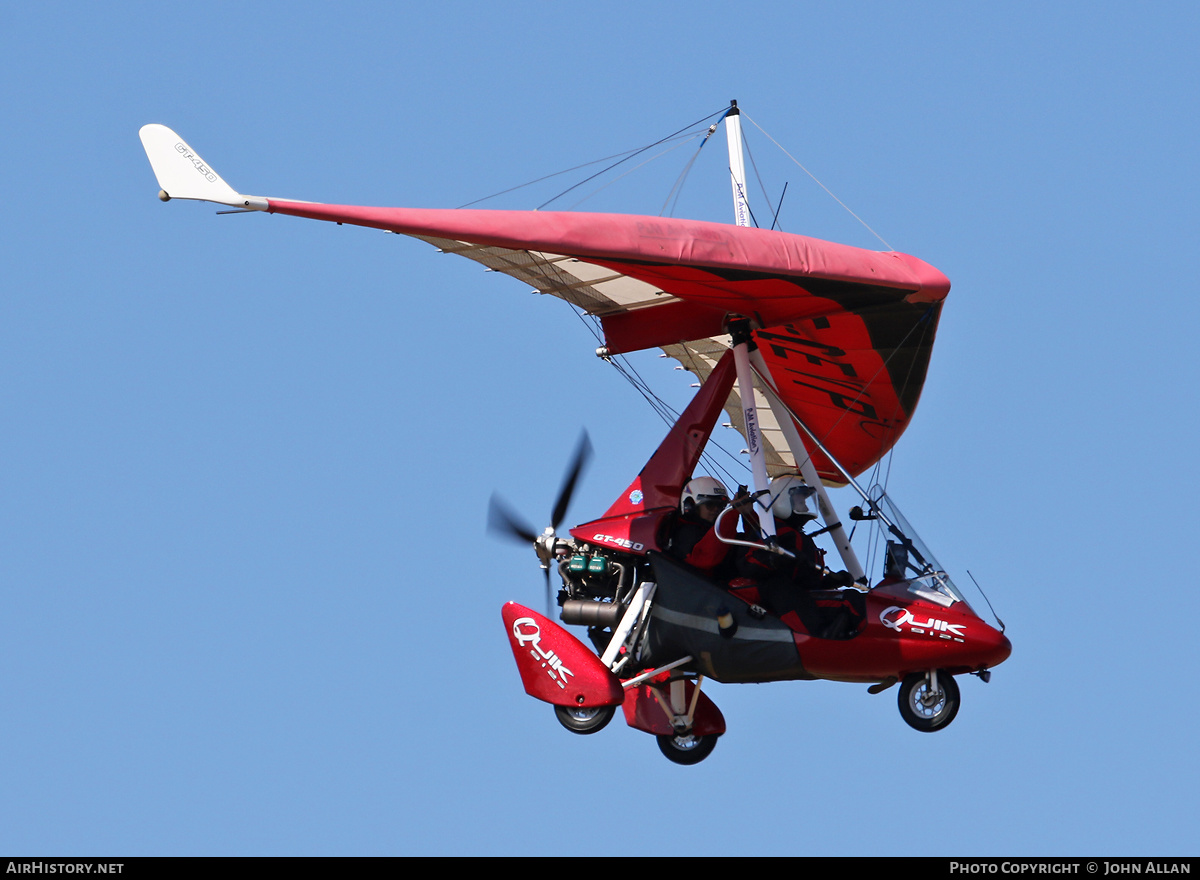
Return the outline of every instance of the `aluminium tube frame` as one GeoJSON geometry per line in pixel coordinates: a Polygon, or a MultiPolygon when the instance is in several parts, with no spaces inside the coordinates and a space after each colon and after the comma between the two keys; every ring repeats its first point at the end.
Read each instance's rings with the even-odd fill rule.
{"type": "Polygon", "coordinates": [[[643,614],[648,612],[650,604],[653,600],[657,585],[653,582],[644,582],[637,587],[632,599],[601,658],[601,662],[611,670],[618,655],[635,626],[639,623],[643,614]]]}
{"type": "MultiPolygon", "coordinates": [[[[762,381],[766,398],[782,430],[805,481],[816,490],[819,512],[838,550],[844,565],[857,582],[866,583],[867,577],[831,502],[822,481],[817,473],[806,444],[796,429],[798,423],[811,438],[811,432],[795,416],[777,395],[774,379],[760,351],[755,349],[749,355],[753,368],[762,381]]],[[[853,479],[844,471],[839,463],[818,443],[819,447],[853,484],[853,479]]]]}
{"type": "MultiPolygon", "coordinates": [[[[881,508],[857,482],[854,478],[821,442],[802,420],[780,398],[774,396],[780,407],[799,428],[803,430],[819,451],[834,465],[847,481],[850,486],[861,496],[871,510],[873,515],[886,525],[893,534],[909,542],[909,549],[916,549],[911,546],[911,538],[885,515],[881,508]]],[[[770,371],[766,370],[766,376],[770,377],[770,371]]],[[[764,361],[762,369],[767,369],[764,361]]],[[[790,420],[784,419],[785,424],[790,420]]],[[[822,485],[818,479],[818,486],[822,485]]]]}
{"type": "Polygon", "coordinates": [[[758,515],[760,531],[770,544],[777,533],[776,525],[771,505],[762,500],[769,497],[769,482],[766,468],[764,448],[758,422],[757,407],[754,396],[754,371],[751,365],[751,358],[758,350],[751,350],[753,344],[752,335],[747,328],[744,338],[739,341],[740,331],[733,330],[734,343],[733,348],[737,379],[749,452],[755,492],[754,506],[758,515]]]}

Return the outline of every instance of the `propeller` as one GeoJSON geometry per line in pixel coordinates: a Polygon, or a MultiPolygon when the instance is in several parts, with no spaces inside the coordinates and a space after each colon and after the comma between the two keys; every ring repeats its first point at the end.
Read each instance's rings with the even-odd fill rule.
{"type": "Polygon", "coordinates": [[[539,559],[544,576],[547,612],[548,617],[552,612],[550,577],[550,565],[555,556],[557,540],[556,530],[564,519],[579,479],[592,454],[592,448],[586,429],[582,433],[552,509],[550,524],[539,534],[521,517],[513,511],[496,492],[491,496],[488,514],[488,531],[527,544],[532,543],[539,559]]]}

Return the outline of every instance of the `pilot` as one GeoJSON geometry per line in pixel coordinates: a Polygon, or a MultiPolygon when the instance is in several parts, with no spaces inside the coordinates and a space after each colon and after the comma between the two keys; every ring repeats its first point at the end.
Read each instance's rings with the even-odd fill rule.
{"type": "MultiPolygon", "coordinates": [[[[722,578],[728,575],[731,568],[730,545],[720,540],[713,526],[720,514],[730,502],[727,490],[720,481],[709,476],[701,476],[688,481],[681,494],[680,510],[668,527],[668,535],[663,547],[667,555],[692,567],[711,577],[722,578]]],[[[721,522],[721,534],[727,538],[736,538],[736,516],[727,516],[721,522]]],[[[744,503],[739,497],[738,504],[744,503]]]]}

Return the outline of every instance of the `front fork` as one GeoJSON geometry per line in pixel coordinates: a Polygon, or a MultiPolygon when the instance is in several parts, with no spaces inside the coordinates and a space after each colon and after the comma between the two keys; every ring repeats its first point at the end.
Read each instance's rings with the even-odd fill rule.
{"type": "Polygon", "coordinates": [[[677,735],[685,735],[691,732],[696,705],[699,699],[703,676],[697,676],[690,704],[686,704],[686,682],[683,678],[670,681],[669,686],[670,705],[666,703],[657,688],[653,691],[657,701],[671,720],[671,724],[677,735]]]}

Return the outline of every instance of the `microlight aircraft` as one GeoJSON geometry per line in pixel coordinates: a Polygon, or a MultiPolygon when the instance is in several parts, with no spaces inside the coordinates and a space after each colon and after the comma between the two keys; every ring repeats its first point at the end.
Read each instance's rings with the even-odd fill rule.
{"type": "Polygon", "coordinates": [[[724,114],[736,225],[658,217],[571,212],[413,209],[332,205],[246,195],[233,190],[184,140],[164,125],[145,125],[139,133],[165,200],[194,198],[242,211],[260,211],[376,228],[421,239],[446,252],[468,257],[598,317],[603,333],[602,358],[658,347],[699,379],[699,390],[638,474],[602,516],[557,534],[589,451],[581,443],[544,532],[535,532],[493,497],[492,526],[535,547],[546,581],[548,615],[552,567],[563,580],[557,602],[562,623],[585,626],[594,649],[547,616],[513,601],[501,609],[506,631],[526,693],[553,706],[558,722],[576,734],[596,733],[621,709],[628,725],[656,736],[663,755],[679,764],[696,764],[710,754],[726,728],[722,713],[700,688],[705,678],[731,683],[821,679],[867,684],[873,694],[897,684],[900,715],[916,731],[939,732],[956,717],[961,696],[955,676],[974,674],[983,679],[1012,652],[1006,636],[979,617],[882,488],[863,489],[855,479],[890,451],[914,415],[950,281],[933,266],[907,254],[867,250],[750,226],[739,112],[735,101],[724,114]],[[717,583],[663,554],[664,533],[723,410],[747,442],[760,531],[744,542],[762,552],[782,554],[769,504],[763,502],[770,478],[796,474],[815,490],[818,512],[854,586],[814,593],[816,601],[853,610],[854,627],[833,637],[811,630],[796,613],[768,614],[753,582],[717,583]],[[887,543],[882,575],[868,576],[826,491],[826,486],[849,486],[861,497],[848,519],[870,522],[887,543]]]}

